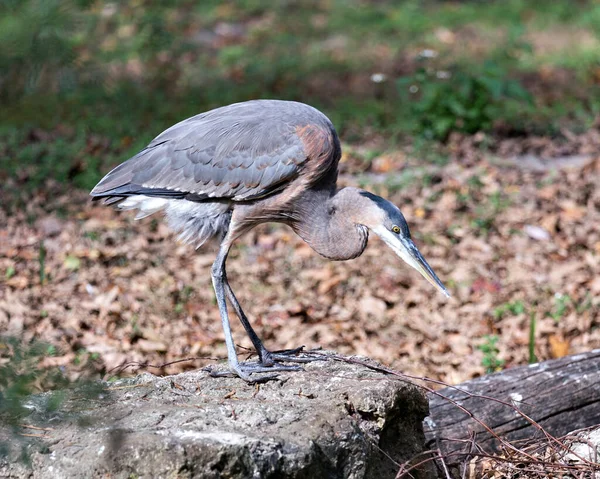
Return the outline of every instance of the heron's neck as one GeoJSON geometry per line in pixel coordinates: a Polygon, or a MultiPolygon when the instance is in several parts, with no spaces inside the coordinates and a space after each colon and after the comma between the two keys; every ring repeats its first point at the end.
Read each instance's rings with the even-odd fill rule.
{"type": "Polygon", "coordinates": [[[360,256],[366,247],[368,239],[368,229],[356,220],[360,217],[362,198],[354,193],[354,188],[345,188],[334,193],[330,191],[314,192],[299,200],[297,219],[292,226],[298,235],[312,247],[317,253],[331,260],[347,260],[360,256]]]}

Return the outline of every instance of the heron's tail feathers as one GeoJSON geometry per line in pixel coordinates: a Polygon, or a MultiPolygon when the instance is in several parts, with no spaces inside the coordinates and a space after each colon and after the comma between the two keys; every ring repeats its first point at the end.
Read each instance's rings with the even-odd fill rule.
{"type": "Polygon", "coordinates": [[[160,211],[164,211],[170,228],[179,233],[178,239],[185,243],[191,244],[198,248],[212,237],[221,235],[227,231],[231,215],[229,201],[195,202],[182,199],[173,199],[154,197],[142,195],[134,195],[124,199],[117,205],[120,210],[133,210],[137,209],[136,220],[144,218],[160,211]]]}
{"type": "Polygon", "coordinates": [[[118,204],[118,208],[122,210],[128,210],[139,209],[139,210],[135,217],[136,220],[144,218],[164,209],[167,205],[169,200],[162,198],[158,198],[141,195],[137,195],[128,197],[120,203],[118,204]]]}

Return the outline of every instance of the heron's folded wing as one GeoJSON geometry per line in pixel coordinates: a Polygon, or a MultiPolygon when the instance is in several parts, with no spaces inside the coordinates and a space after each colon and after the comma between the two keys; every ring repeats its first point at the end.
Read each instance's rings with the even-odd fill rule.
{"type": "Polygon", "coordinates": [[[263,196],[271,193],[298,175],[312,157],[318,156],[313,163],[325,161],[336,140],[335,132],[326,125],[300,121],[295,117],[257,115],[245,110],[227,111],[217,114],[219,109],[181,122],[162,133],[142,151],[110,172],[92,191],[90,195],[100,197],[136,194],[158,191],[167,196],[172,192],[179,192],[184,196],[193,195],[195,199],[218,198],[229,198],[235,200],[247,200],[263,196]],[[320,141],[314,141],[317,136],[322,137],[320,141]]]}

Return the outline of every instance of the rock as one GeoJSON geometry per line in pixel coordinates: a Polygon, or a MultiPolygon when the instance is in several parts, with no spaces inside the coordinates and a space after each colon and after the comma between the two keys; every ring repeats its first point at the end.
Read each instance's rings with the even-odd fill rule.
{"type": "MultiPolygon", "coordinates": [[[[423,451],[424,437],[421,423],[429,410],[422,390],[413,385],[357,365],[329,360],[306,364],[304,372],[280,373],[281,380],[252,386],[236,378],[213,378],[203,371],[188,372],[174,376],[159,377],[146,373],[135,378],[110,384],[104,398],[68,403],[68,408],[81,411],[77,420],[65,416],[41,423],[32,417],[24,420],[28,425],[53,429],[44,432],[43,446],[30,453],[32,469],[20,462],[0,459],[0,477],[67,478],[101,477],[122,478],[219,478],[395,478],[401,464],[423,451]]],[[[412,471],[413,477],[435,477],[424,470],[412,471]]]]}

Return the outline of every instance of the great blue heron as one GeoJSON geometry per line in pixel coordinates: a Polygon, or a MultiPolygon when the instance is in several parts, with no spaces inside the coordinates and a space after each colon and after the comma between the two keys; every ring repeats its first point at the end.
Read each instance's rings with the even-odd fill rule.
{"type": "Polygon", "coordinates": [[[299,369],[297,365],[278,364],[285,361],[303,361],[293,356],[302,348],[276,353],[268,351],[252,328],[227,280],[225,265],[233,241],[260,223],[275,222],[287,224],[320,255],[332,260],[347,260],[360,256],[367,245],[369,231],[375,233],[403,260],[422,274],[430,283],[448,297],[447,290],[412,241],[407,223],[399,209],[387,200],[361,189],[349,187],[337,189],[336,184],[341,149],[337,134],[330,120],[317,109],[298,102],[270,100],[255,100],[230,105],[199,114],[174,125],[159,135],[143,150],[108,173],[90,193],[95,199],[104,198],[106,204],[118,203],[121,210],[138,209],[136,220],[163,210],[172,229],[180,232],[180,239],[199,246],[212,237],[220,239],[220,247],[212,269],[212,279],[223,327],[231,372],[248,381],[254,381],[250,374],[299,369]],[[239,363],[231,332],[226,299],[228,298],[258,353],[258,362],[239,363]]]}

